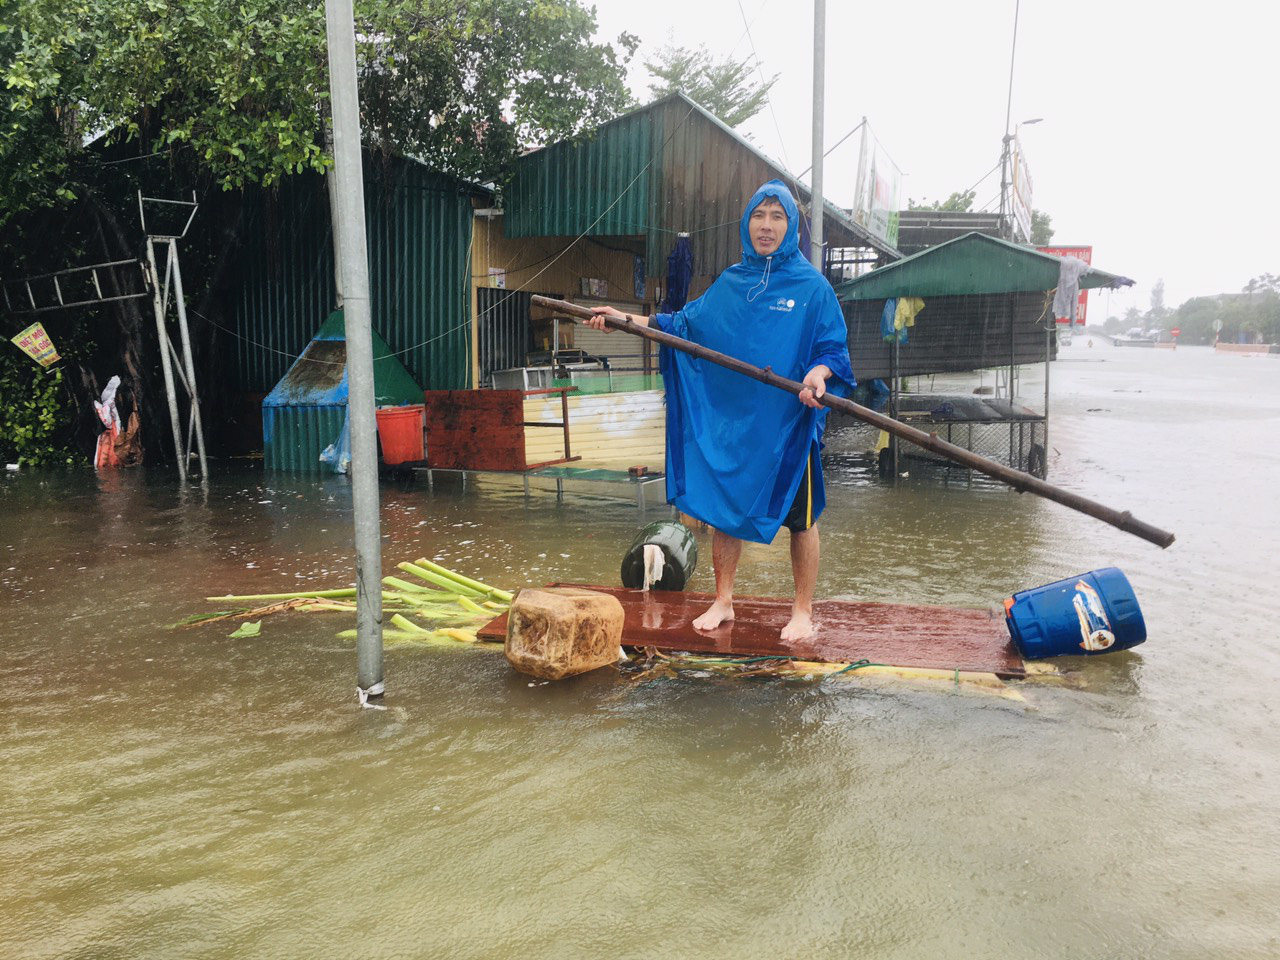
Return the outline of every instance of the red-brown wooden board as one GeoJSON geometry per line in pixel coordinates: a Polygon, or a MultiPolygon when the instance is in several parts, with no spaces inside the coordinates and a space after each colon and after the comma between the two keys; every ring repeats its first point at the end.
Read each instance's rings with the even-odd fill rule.
{"type": "MultiPolygon", "coordinates": [[[[814,603],[815,637],[786,645],[778,636],[791,615],[789,599],[742,597],[734,599],[735,620],[710,631],[695,631],[690,623],[711,604],[711,594],[630,590],[572,583],[612,595],[622,602],[625,614],[623,643],[630,646],[741,656],[784,656],[824,662],[867,660],[885,665],[985,672],[1007,677],[1023,676],[1025,668],[998,611],[940,606],[823,600],[814,603]]],[[[478,634],[485,639],[505,638],[506,615],[489,622],[478,634]]]]}
{"type": "Polygon", "coordinates": [[[428,466],[442,469],[501,470],[521,471],[525,469],[524,396],[519,390],[484,390],[480,391],[425,391],[428,466]]]}

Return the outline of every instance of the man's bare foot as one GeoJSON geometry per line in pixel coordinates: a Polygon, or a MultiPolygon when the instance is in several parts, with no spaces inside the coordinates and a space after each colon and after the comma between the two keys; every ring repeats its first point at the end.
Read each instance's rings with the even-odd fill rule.
{"type": "Polygon", "coordinates": [[[793,612],[792,618],[781,632],[780,639],[785,642],[799,641],[808,639],[814,635],[815,630],[810,613],[793,612]]]}
{"type": "Polygon", "coordinates": [[[734,620],[733,603],[717,599],[708,610],[692,622],[694,629],[702,631],[713,630],[725,622],[734,620]]]}

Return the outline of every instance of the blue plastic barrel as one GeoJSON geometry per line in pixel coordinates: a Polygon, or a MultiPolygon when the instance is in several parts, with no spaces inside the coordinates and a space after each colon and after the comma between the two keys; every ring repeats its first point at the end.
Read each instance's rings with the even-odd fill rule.
{"type": "Polygon", "coordinates": [[[1116,568],[1104,568],[1015,594],[1005,602],[1006,624],[1021,654],[1029,660],[1058,656],[1107,653],[1136,646],[1146,639],[1145,622],[1135,595],[1124,573],[1116,568]]]}

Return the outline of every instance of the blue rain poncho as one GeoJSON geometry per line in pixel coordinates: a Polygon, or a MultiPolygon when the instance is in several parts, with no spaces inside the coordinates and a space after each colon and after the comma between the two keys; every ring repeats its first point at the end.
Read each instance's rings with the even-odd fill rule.
{"type": "MultiPolygon", "coordinates": [[[[678,351],[662,348],[661,367],[666,390],[667,495],[680,510],[740,539],[769,544],[780,528],[801,483],[806,462],[814,462],[814,520],[825,506],[818,453],[828,411],[804,406],[796,396],[678,351]]],[[[656,314],[651,323],[657,328],[797,381],[820,363],[832,370],[826,389],[835,396],[847,396],[855,384],[848,353],[846,324],[831,285],[801,254],[798,247],[799,214],[795,200],[783,182],[771,180],[752,196],[741,219],[742,260],[721,273],[705,294],[674,314],[656,314]],[[748,231],[750,214],[767,196],[776,199],[788,214],[788,228],[779,249],[768,258],[755,254],[748,231]]]]}

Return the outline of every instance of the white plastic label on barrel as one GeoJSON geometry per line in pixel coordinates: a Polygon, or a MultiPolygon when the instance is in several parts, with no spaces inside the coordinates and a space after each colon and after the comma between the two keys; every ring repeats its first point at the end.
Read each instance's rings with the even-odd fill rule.
{"type": "Polygon", "coordinates": [[[1083,580],[1079,580],[1075,585],[1075,592],[1072,602],[1080,622],[1082,638],[1081,648],[1087,651],[1097,651],[1109,649],[1115,642],[1115,637],[1100,596],[1094,588],[1083,580]]]}

